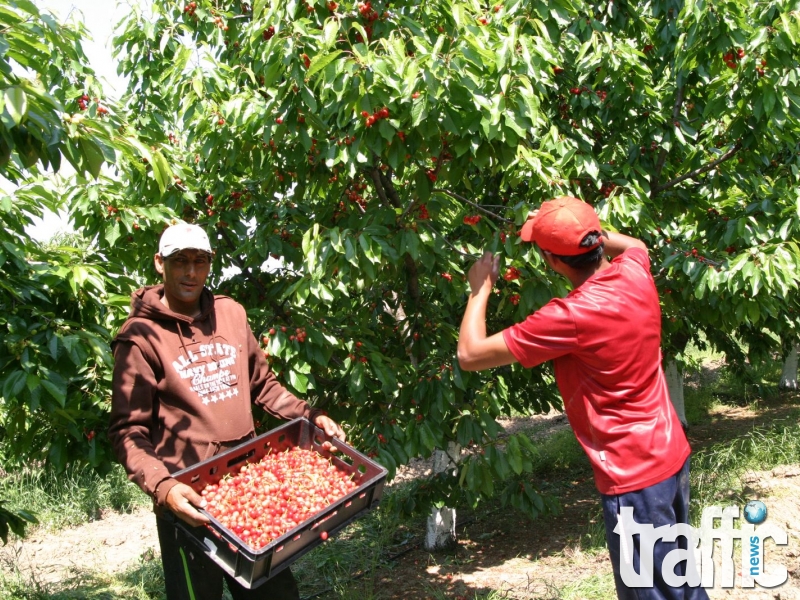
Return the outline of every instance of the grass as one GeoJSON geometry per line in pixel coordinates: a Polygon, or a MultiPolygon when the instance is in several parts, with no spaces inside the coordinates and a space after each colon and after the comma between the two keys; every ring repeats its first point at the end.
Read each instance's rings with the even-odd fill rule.
{"type": "Polygon", "coordinates": [[[577,581],[561,589],[558,598],[565,600],[581,600],[587,598],[594,600],[611,600],[617,598],[613,574],[611,573],[603,574],[593,575],[577,581]]]}
{"type": "Polygon", "coordinates": [[[798,422],[800,411],[795,410],[785,419],[765,427],[757,428],[732,441],[718,444],[693,454],[691,468],[692,502],[702,506],[722,501],[731,501],[742,502],[746,500],[743,494],[745,486],[742,479],[748,471],[760,471],[767,470],[779,465],[800,463],[800,426],[798,422]]]}
{"type": "Polygon", "coordinates": [[[130,512],[137,507],[149,506],[151,501],[135,484],[129,482],[122,467],[116,466],[106,477],[102,477],[88,467],[69,466],[64,473],[56,473],[52,470],[40,468],[26,468],[11,473],[0,479],[0,498],[4,498],[11,507],[23,508],[36,514],[42,527],[46,530],[57,530],[99,519],[103,510],[113,510],[119,512],[130,512]]]}

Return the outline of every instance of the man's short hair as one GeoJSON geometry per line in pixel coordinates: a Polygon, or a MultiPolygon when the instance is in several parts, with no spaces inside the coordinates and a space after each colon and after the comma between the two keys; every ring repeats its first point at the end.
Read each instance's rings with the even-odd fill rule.
{"type": "Polygon", "coordinates": [[[593,248],[585,253],[570,256],[552,254],[557,258],[572,268],[582,270],[591,267],[595,267],[604,257],[604,244],[601,232],[590,232],[581,240],[580,247],[593,248]]]}

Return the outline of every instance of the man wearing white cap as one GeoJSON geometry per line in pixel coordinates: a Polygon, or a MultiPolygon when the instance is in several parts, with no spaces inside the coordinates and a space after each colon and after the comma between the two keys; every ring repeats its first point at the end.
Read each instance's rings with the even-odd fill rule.
{"type": "Polygon", "coordinates": [[[170,226],[163,232],[154,262],[163,283],[138,290],[132,295],[131,312],[112,344],[115,361],[109,434],[116,454],[130,476],[154,501],[168,600],[220,600],[225,579],[234,600],[298,600],[298,587],[289,568],[255,589],[245,589],[194,546],[166,517],[165,509],[192,526],[201,526],[210,520],[198,510],[206,501],[190,487],[172,478],[171,474],[252,438],[255,433],[251,404],[255,403],[274,416],[289,419],[306,416],[329,435],[344,439],[344,432],[332,419],[293,395],[276,380],[248,324],[245,309],[231,298],[212,294],[205,286],[211,268],[212,248],[206,232],[197,225],[182,223],[170,226]]]}

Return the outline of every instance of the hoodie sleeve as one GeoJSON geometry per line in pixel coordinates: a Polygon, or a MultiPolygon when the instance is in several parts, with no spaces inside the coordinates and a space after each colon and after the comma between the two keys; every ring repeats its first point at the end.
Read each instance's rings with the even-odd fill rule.
{"type": "Polygon", "coordinates": [[[305,416],[313,422],[316,417],[326,413],[321,410],[312,408],[308,403],[298,398],[281,385],[268,364],[262,350],[248,325],[248,356],[251,378],[250,382],[251,396],[254,402],[270,414],[279,418],[288,420],[305,416]]]}
{"type": "Polygon", "coordinates": [[[114,368],[112,390],[112,403],[109,430],[109,436],[116,456],[125,468],[131,481],[135,482],[141,489],[155,500],[158,505],[163,506],[168,492],[177,482],[171,478],[169,470],[156,454],[150,436],[151,429],[154,425],[153,414],[157,387],[153,368],[138,345],[128,340],[118,340],[114,345],[114,368]]]}

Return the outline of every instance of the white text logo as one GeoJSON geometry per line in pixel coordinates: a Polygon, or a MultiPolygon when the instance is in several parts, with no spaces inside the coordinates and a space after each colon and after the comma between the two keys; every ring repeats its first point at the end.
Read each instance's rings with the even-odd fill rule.
{"type": "Polygon", "coordinates": [[[633,507],[622,507],[615,531],[620,537],[621,566],[620,573],[623,581],[627,587],[653,587],[653,550],[657,541],[674,542],[680,535],[688,539],[688,549],[673,549],[666,555],[661,568],[664,581],[670,586],[677,587],[684,586],[710,588],[714,587],[715,566],[713,560],[715,540],[719,540],[721,564],[720,583],[722,588],[732,588],[734,584],[734,539],[741,540],[741,588],[753,588],[757,582],[760,587],[771,588],[785,583],[789,573],[784,565],[767,565],[764,544],[767,539],[772,539],[776,545],[788,545],[788,534],[774,525],[762,523],[758,525],[742,522],[740,529],[734,529],[734,520],[739,518],[740,510],[738,506],[719,507],[714,506],[703,509],[699,530],[687,524],[666,525],[656,528],[651,524],[640,524],[633,520],[633,507]],[[634,535],[639,535],[640,558],[639,573],[635,571],[632,558],[633,540],[634,535]],[[686,564],[685,575],[677,575],[674,568],[682,562],[686,564]],[[698,572],[693,549],[700,547],[700,572],[698,572]],[[715,520],[719,520],[719,527],[714,527],[715,520]]]}

